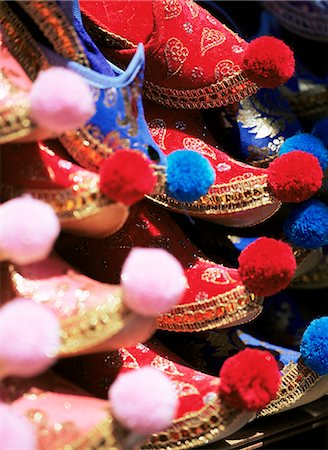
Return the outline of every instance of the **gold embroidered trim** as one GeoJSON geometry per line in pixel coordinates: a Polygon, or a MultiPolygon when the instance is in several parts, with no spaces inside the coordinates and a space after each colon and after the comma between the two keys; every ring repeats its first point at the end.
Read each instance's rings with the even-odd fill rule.
{"type": "Polygon", "coordinates": [[[256,317],[262,310],[263,299],[256,296],[252,293],[248,292],[244,286],[238,286],[228,292],[206,299],[187,304],[182,304],[173,308],[170,313],[160,316],[157,320],[157,327],[163,330],[185,332],[204,331],[215,328],[219,328],[234,324],[245,322],[250,314],[256,317]]]}
{"type": "Polygon", "coordinates": [[[247,79],[241,72],[216,83],[203,87],[195,89],[179,89],[167,88],[156,84],[150,81],[145,80],[143,91],[147,98],[169,108],[192,109],[204,109],[225,106],[231,103],[240,102],[245,98],[254,94],[258,91],[259,87],[247,79]]]}
{"type": "Polygon", "coordinates": [[[37,25],[54,47],[55,50],[61,55],[66,58],[77,62],[87,67],[90,67],[89,63],[74,27],[70,23],[55,1],[38,1],[34,0],[20,2],[20,5],[37,25]]]}
{"type": "Polygon", "coordinates": [[[40,70],[48,68],[49,64],[28,31],[4,1],[0,1],[0,23],[2,32],[7,37],[6,44],[11,53],[18,61],[25,71],[29,78],[33,81],[35,80],[40,70]]]}
{"type": "Polygon", "coordinates": [[[277,398],[271,402],[268,406],[258,413],[257,417],[262,417],[277,413],[282,411],[286,408],[290,406],[305,395],[316,383],[320,379],[319,375],[306,366],[302,359],[300,358],[297,363],[290,363],[283,369],[282,374],[281,385],[279,389],[277,398]]]}
{"type": "Polygon", "coordinates": [[[276,200],[269,194],[267,183],[267,174],[259,176],[254,176],[224,184],[218,185],[213,185],[211,189],[217,191],[214,193],[210,193],[203,196],[198,200],[194,202],[180,202],[170,197],[162,191],[153,196],[146,196],[156,203],[176,211],[188,211],[188,213],[215,215],[236,213],[275,203],[276,200]]]}
{"type": "Polygon", "coordinates": [[[8,143],[28,135],[33,131],[34,126],[30,118],[30,102],[26,92],[14,86],[6,76],[4,73],[0,73],[0,89],[4,95],[2,105],[0,108],[0,144],[8,143]]]}
{"type": "Polygon", "coordinates": [[[125,323],[124,318],[128,313],[122,303],[122,298],[121,290],[115,293],[108,295],[102,304],[93,309],[60,321],[61,327],[61,334],[60,332],[61,343],[59,351],[59,356],[67,356],[93,347],[106,341],[123,329],[125,323]]]}
{"type": "Polygon", "coordinates": [[[64,189],[29,189],[17,188],[11,185],[1,185],[1,197],[3,202],[19,196],[25,193],[32,195],[36,199],[42,200],[49,204],[54,210],[61,221],[73,219],[78,220],[96,213],[102,208],[112,203],[109,199],[100,192],[97,180],[92,179],[79,183],[74,184],[79,187],[76,191],[72,188],[64,189]]]}
{"type": "MultiPolygon", "coordinates": [[[[168,107],[187,109],[204,109],[224,106],[235,102],[239,102],[245,98],[256,93],[259,88],[257,85],[249,80],[240,72],[214,84],[196,89],[179,89],[167,88],[146,80],[144,80],[143,92],[147,98],[168,107]]],[[[86,28],[95,41],[102,45],[106,44],[113,48],[118,48],[127,49],[136,48],[137,46],[126,39],[114,33],[109,32],[100,27],[95,25],[87,16],[83,16],[86,18],[86,28]]]]}
{"type": "Polygon", "coordinates": [[[121,447],[117,444],[117,440],[115,436],[115,424],[113,418],[109,415],[87,433],[83,434],[80,438],[64,446],[63,450],[78,450],[83,448],[83,450],[117,450],[121,447]]]}
{"type": "Polygon", "coordinates": [[[159,449],[164,450],[179,449],[183,450],[197,447],[197,446],[206,444],[215,440],[229,428],[235,420],[239,413],[218,400],[214,400],[199,410],[185,415],[179,419],[174,421],[172,425],[164,432],[153,434],[146,443],[142,445],[142,449],[159,449]]]}
{"type": "Polygon", "coordinates": [[[83,22],[85,26],[86,30],[95,42],[101,45],[107,44],[110,48],[133,49],[133,48],[137,49],[137,45],[133,43],[125,38],[115,33],[107,31],[100,26],[94,23],[87,15],[83,13],[83,22]]]}

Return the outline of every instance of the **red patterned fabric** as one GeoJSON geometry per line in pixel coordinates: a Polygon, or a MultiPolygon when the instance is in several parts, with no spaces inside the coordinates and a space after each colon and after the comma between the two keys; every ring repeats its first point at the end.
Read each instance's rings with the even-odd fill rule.
{"type": "MultiPolygon", "coordinates": [[[[158,94],[149,92],[156,86],[167,88],[178,89],[184,92],[204,87],[211,87],[207,93],[202,91],[191,93],[193,100],[199,102],[199,107],[212,107],[218,104],[233,103],[233,97],[227,100],[226,96],[235,96],[235,101],[257,91],[257,86],[244,77],[230,82],[231,86],[213,86],[232,77],[239,77],[242,73],[241,68],[244,52],[248,44],[198,5],[191,0],[154,0],[150,2],[127,0],[92,1],[82,0],[80,3],[82,11],[87,17],[87,26],[93,38],[97,41],[105,55],[111,60],[126,66],[134,53],[137,44],[141,42],[145,45],[146,59],[145,93],[150,98],[158,94]]],[[[175,99],[171,99],[173,105],[181,93],[175,99]]],[[[180,99],[187,106],[186,99],[180,99]]]]}
{"type": "Polygon", "coordinates": [[[161,316],[158,320],[159,327],[179,331],[188,331],[211,328],[225,324],[232,324],[236,321],[248,320],[261,311],[261,301],[250,294],[242,283],[237,270],[222,266],[208,260],[190,241],[166,211],[150,203],[145,202],[136,207],[132,207],[130,216],[125,225],[118,233],[103,239],[76,239],[72,237],[68,237],[62,241],[61,248],[62,254],[90,276],[101,281],[118,284],[121,268],[130,250],[135,246],[144,247],[157,247],[164,248],[177,257],[185,269],[188,282],[188,287],[180,304],[172,310],[170,314],[161,316]]]}
{"type": "Polygon", "coordinates": [[[157,105],[153,102],[144,101],[145,113],[150,131],[155,141],[166,155],[177,149],[185,148],[191,150],[197,151],[207,158],[215,171],[216,175],[215,181],[208,193],[197,202],[204,210],[198,213],[202,218],[219,221],[224,224],[233,225],[249,225],[260,222],[277,210],[280,203],[269,194],[267,178],[268,170],[251,166],[233,159],[222,151],[222,149],[208,131],[201,114],[197,111],[173,110],[157,105]]]}

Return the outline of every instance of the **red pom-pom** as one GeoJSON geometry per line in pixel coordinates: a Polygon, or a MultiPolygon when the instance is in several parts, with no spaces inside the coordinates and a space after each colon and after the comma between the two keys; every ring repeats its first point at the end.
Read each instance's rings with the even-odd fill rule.
{"type": "Polygon", "coordinates": [[[289,47],[282,41],[276,38],[267,36],[262,36],[250,42],[244,54],[242,69],[248,78],[259,85],[266,88],[273,88],[284,84],[293,75],[295,68],[295,62],[293,53],[289,47]]]}
{"type": "Polygon", "coordinates": [[[112,200],[123,203],[127,205],[131,205],[142,199],[144,195],[152,193],[156,183],[156,177],[150,163],[140,151],[130,150],[118,150],[111,155],[102,165],[100,169],[100,190],[112,200]]]}
{"type": "Polygon", "coordinates": [[[261,237],[244,249],[241,253],[238,259],[239,263],[239,273],[242,280],[249,290],[260,296],[270,296],[286,288],[289,284],[293,276],[296,269],[296,262],[292,250],[288,244],[271,238],[261,237]]]}
{"type": "Polygon", "coordinates": [[[298,203],[309,199],[321,186],[323,177],[323,173],[319,162],[317,158],[311,154],[301,151],[295,150],[276,159],[271,163],[268,169],[268,181],[273,195],[278,199],[284,202],[298,203]]]}
{"type": "Polygon", "coordinates": [[[278,366],[274,357],[267,351],[247,348],[234,356],[227,359],[222,366],[220,373],[220,383],[219,390],[226,403],[228,403],[235,408],[257,411],[263,408],[275,398],[280,385],[280,375],[278,366]]]}

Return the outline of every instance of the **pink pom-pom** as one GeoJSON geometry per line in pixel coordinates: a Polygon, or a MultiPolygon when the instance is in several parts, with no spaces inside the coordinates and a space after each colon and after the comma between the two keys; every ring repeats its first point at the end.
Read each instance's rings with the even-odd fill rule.
{"type": "Polygon", "coordinates": [[[52,208],[47,204],[39,200],[34,199],[28,195],[8,201],[0,206],[0,254],[2,260],[9,259],[15,263],[24,265],[34,263],[44,259],[48,256],[60,231],[60,227],[58,219],[52,208]]]}
{"type": "Polygon", "coordinates": [[[55,315],[43,305],[39,305],[28,299],[16,298],[3,306],[0,310],[0,373],[1,377],[12,376],[18,376],[27,377],[36,375],[46,370],[49,366],[53,364],[60,345],[60,331],[59,322],[55,315]]]}
{"type": "Polygon", "coordinates": [[[151,248],[141,248],[135,247],[130,253],[123,266],[121,276],[121,284],[123,291],[124,301],[127,307],[141,315],[149,317],[153,317],[167,312],[181,300],[186,288],[186,278],[182,267],[176,258],[163,249],[151,248]]]}
{"type": "Polygon", "coordinates": [[[40,72],[32,87],[30,94],[31,106],[31,117],[38,125],[60,134],[69,130],[74,130],[82,126],[95,112],[95,106],[90,89],[80,76],[72,71],[61,67],[54,67],[44,71],[40,72]]]}
{"type": "Polygon", "coordinates": [[[8,405],[0,403],[0,416],[1,420],[0,433],[0,448],[8,450],[33,450],[37,449],[37,442],[35,430],[33,426],[25,417],[18,414],[8,405]]]}
{"type": "Polygon", "coordinates": [[[119,376],[112,385],[109,391],[109,399],[111,403],[113,415],[123,426],[139,434],[148,434],[160,431],[169,427],[175,416],[178,405],[178,399],[175,390],[167,376],[158,370],[151,367],[145,367],[138,370],[125,373],[119,376]]]}

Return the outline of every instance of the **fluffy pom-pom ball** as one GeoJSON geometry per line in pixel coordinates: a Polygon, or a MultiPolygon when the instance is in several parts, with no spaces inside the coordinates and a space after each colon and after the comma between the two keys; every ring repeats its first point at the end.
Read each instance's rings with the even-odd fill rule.
{"type": "Polygon", "coordinates": [[[306,365],[318,374],[322,376],[328,374],[328,317],[326,316],[313,320],[304,332],[301,343],[300,348],[301,355],[306,365]]]}
{"type": "Polygon", "coordinates": [[[121,283],[125,305],[142,316],[153,317],[167,312],[180,301],[185,291],[187,285],[186,280],[182,266],[177,259],[165,250],[156,248],[141,248],[135,247],[131,251],[123,266],[121,276],[121,283]]]}
{"type": "Polygon", "coordinates": [[[249,290],[260,296],[270,296],[286,288],[292,279],[296,269],[296,262],[292,250],[288,244],[271,238],[261,237],[244,249],[239,256],[239,273],[243,282],[249,290]]]}
{"type": "Polygon", "coordinates": [[[11,376],[18,376],[27,377],[37,375],[45,370],[54,363],[60,342],[60,333],[59,322],[55,315],[47,307],[35,303],[31,300],[27,299],[17,298],[4,305],[0,310],[0,332],[1,336],[0,345],[0,373],[2,377],[11,376]]]}
{"type": "Polygon", "coordinates": [[[44,259],[48,256],[60,231],[60,226],[59,221],[53,209],[46,203],[28,196],[24,196],[6,202],[0,206],[0,255],[2,260],[8,259],[15,263],[24,265],[34,263],[44,259]]]}
{"type": "Polygon", "coordinates": [[[242,65],[242,70],[250,80],[265,88],[273,88],[283,84],[294,74],[295,66],[295,62],[293,53],[289,47],[282,41],[276,38],[267,36],[262,36],[250,42],[244,54],[244,57],[242,65]]]}
{"type": "Polygon", "coordinates": [[[152,193],[156,184],[156,177],[154,171],[151,166],[151,162],[140,152],[135,150],[128,149],[126,150],[118,150],[111,155],[100,167],[100,188],[104,194],[114,201],[121,202],[128,206],[142,199],[144,195],[152,193]]]}
{"type": "Polygon", "coordinates": [[[328,117],[325,117],[316,123],[313,128],[313,134],[322,141],[325,146],[328,147],[328,117]]]}
{"type": "Polygon", "coordinates": [[[300,150],[311,154],[317,158],[320,164],[323,171],[325,171],[328,167],[328,149],[324,145],[322,141],[317,137],[310,134],[303,133],[295,135],[285,140],[285,141],[280,148],[279,153],[281,155],[289,153],[295,150],[300,150]]]}
{"type": "Polygon", "coordinates": [[[36,450],[38,446],[37,443],[36,431],[33,425],[29,422],[27,418],[18,414],[8,405],[0,403],[0,415],[1,419],[0,438],[1,449],[12,450],[36,450]]]}
{"type": "Polygon", "coordinates": [[[226,360],[223,365],[220,372],[220,381],[219,390],[225,401],[237,409],[244,409],[252,411],[257,411],[263,408],[276,397],[280,384],[281,378],[276,360],[268,351],[247,348],[226,360]]]}
{"type": "Polygon", "coordinates": [[[328,245],[328,207],[319,200],[311,199],[295,207],[283,224],[283,229],[285,236],[289,242],[301,248],[312,249],[323,247],[328,245]]]}
{"type": "Polygon", "coordinates": [[[30,94],[31,108],[31,117],[38,125],[59,134],[69,130],[74,130],[82,126],[95,112],[95,106],[90,88],[87,86],[82,77],[70,70],[60,67],[53,67],[45,71],[41,71],[32,86],[30,94]]]}
{"type": "Polygon", "coordinates": [[[186,150],[178,150],[171,153],[167,158],[168,163],[167,172],[167,186],[169,194],[174,198],[182,202],[191,202],[206,194],[213,183],[215,178],[215,173],[209,162],[200,154],[194,151],[186,150]]]}
{"type": "Polygon", "coordinates": [[[145,367],[138,370],[119,375],[109,390],[109,397],[114,417],[125,427],[139,434],[148,434],[160,431],[170,426],[175,416],[178,405],[178,399],[174,388],[166,375],[154,368],[150,367],[145,367]]]}
{"type": "Polygon", "coordinates": [[[321,167],[317,158],[311,154],[300,151],[295,151],[283,155],[273,161],[268,168],[268,182],[273,195],[278,199],[283,202],[297,203],[308,199],[321,188],[322,183],[323,173],[321,167]]]}

